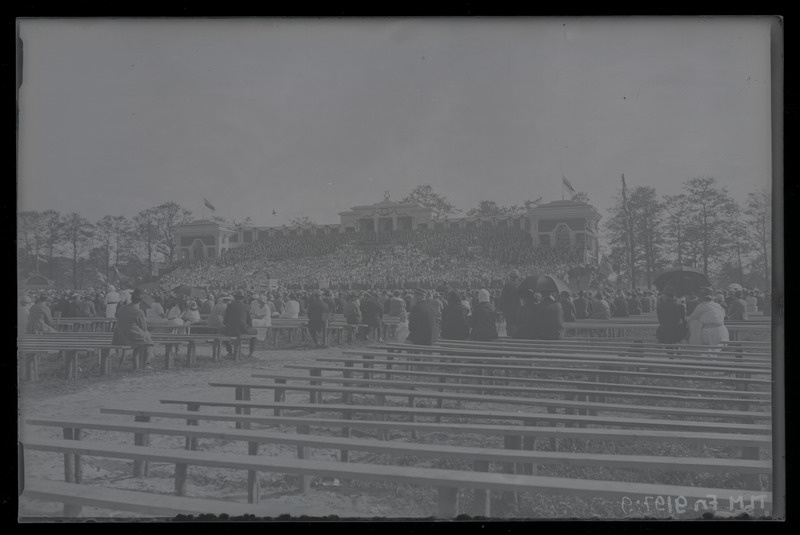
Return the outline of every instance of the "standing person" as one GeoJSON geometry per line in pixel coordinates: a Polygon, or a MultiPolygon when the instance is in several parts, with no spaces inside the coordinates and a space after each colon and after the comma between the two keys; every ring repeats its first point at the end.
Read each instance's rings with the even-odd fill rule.
{"type": "Polygon", "coordinates": [[[172,298],[167,304],[166,323],[173,326],[184,326],[184,321],[182,317],[183,311],[181,310],[179,300],[176,298],[172,298]]]}
{"type": "Polygon", "coordinates": [[[641,307],[641,301],[639,295],[635,292],[629,292],[628,297],[628,310],[630,315],[641,315],[642,312],[641,307]]]}
{"type": "Polygon", "coordinates": [[[130,346],[137,350],[143,351],[144,365],[144,369],[152,370],[150,364],[152,353],[150,346],[145,346],[139,349],[136,348],[138,345],[151,342],[151,337],[148,331],[146,317],[144,312],[140,306],[142,299],[142,295],[139,290],[135,290],[130,297],[130,302],[121,306],[117,312],[117,319],[114,333],[112,341],[112,345],[130,346]]]}
{"type": "Polygon", "coordinates": [[[519,272],[513,269],[509,274],[509,281],[503,286],[499,301],[499,307],[505,319],[507,331],[512,330],[517,323],[517,316],[521,306],[520,297],[518,292],[519,282],[519,272]]]}
{"type": "Polygon", "coordinates": [[[401,291],[395,291],[393,297],[389,301],[389,315],[399,317],[401,322],[407,321],[407,311],[406,304],[405,300],[401,296],[401,291]]]}
{"type": "Polygon", "coordinates": [[[658,304],[656,310],[659,326],[656,332],[656,337],[659,342],[667,344],[675,344],[685,339],[688,333],[688,327],[686,323],[686,312],[685,307],[677,302],[675,292],[675,288],[671,286],[665,286],[663,297],[658,304]]]}
{"type": "Polygon", "coordinates": [[[574,303],[568,291],[561,291],[561,303],[563,311],[563,322],[576,322],[576,308],[574,303]]]}
{"type": "Polygon", "coordinates": [[[578,297],[573,303],[575,310],[575,315],[574,313],[576,319],[586,319],[590,316],[589,307],[589,300],[586,296],[586,291],[581,291],[578,293],[578,297]]]}
{"type": "Polygon", "coordinates": [[[418,288],[415,292],[418,302],[411,309],[409,316],[409,333],[408,340],[412,343],[418,345],[431,345],[438,339],[435,312],[431,305],[426,300],[426,291],[418,288]]]}
{"type": "Polygon", "coordinates": [[[94,303],[90,298],[88,294],[84,293],[79,298],[77,302],[77,312],[80,317],[92,318],[96,317],[96,312],[95,308],[94,303]]]}
{"type": "Polygon", "coordinates": [[[45,294],[40,294],[33,306],[31,306],[28,312],[26,331],[29,334],[48,334],[58,332],[55,328],[49,306],[49,297],[45,294]]]}
{"type": "Polygon", "coordinates": [[[553,292],[543,292],[542,299],[538,306],[539,307],[538,316],[538,339],[547,340],[557,340],[563,338],[564,331],[563,322],[563,308],[560,302],[557,301],[553,292]]]}
{"type": "MultiPolygon", "coordinates": [[[[249,306],[245,302],[245,295],[240,291],[234,295],[234,301],[226,307],[225,314],[223,319],[224,327],[222,334],[232,337],[236,337],[247,334],[256,334],[256,330],[253,327],[249,306]]],[[[229,357],[232,353],[230,343],[226,341],[225,344],[229,357]]]]}
{"type": "Polygon", "coordinates": [[[106,318],[115,318],[117,306],[121,298],[119,293],[118,293],[113,285],[109,285],[108,290],[105,297],[105,308],[106,318]]]}
{"type": "Polygon", "coordinates": [[[598,291],[595,295],[592,302],[593,306],[593,311],[590,317],[592,319],[610,319],[611,315],[610,306],[604,297],[602,293],[598,291]]]}
{"type": "Polygon", "coordinates": [[[367,292],[365,295],[364,300],[361,306],[362,320],[367,326],[369,330],[366,337],[369,338],[370,331],[375,331],[375,338],[378,343],[384,343],[381,335],[383,311],[374,294],[367,292]]]}
{"type": "Polygon", "coordinates": [[[539,310],[536,294],[533,289],[527,288],[520,292],[523,304],[519,311],[517,318],[517,324],[512,330],[507,332],[508,335],[516,339],[534,340],[538,338],[539,310]]]}
{"type": "Polygon", "coordinates": [[[328,309],[327,305],[323,302],[318,293],[313,293],[308,306],[308,329],[311,337],[316,347],[324,347],[324,344],[317,341],[317,333],[326,328],[328,309]]]}
{"type": "Polygon", "coordinates": [[[699,292],[700,301],[688,318],[689,330],[689,343],[693,345],[716,346],[729,340],[729,333],[724,324],[725,313],[722,307],[714,301],[714,293],[710,287],[704,287],[699,292]]]}
{"type": "Polygon", "coordinates": [[[759,310],[757,305],[758,301],[754,294],[753,290],[748,290],[746,293],[745,303],[746,301],[746,309],[748,316],[754,314],[759,310]]]}
{"type": "Polygon", "coordinates": [[[628,304],[622,291],[619,291],[615,300],[614,301],[614,310],[613,317],[629,317],[628,304]]]}
{"type": "Polygon", "coordinates": [[[448,295],[448,304],[442,309],[441,330],[441,337],[444,339],[459,340],[463,340],[467,339],[469,332],[466,315],[466,311],[457,293],[452,290],[448,295]]]}
{"type": "Polygon", "coordinates": [[[734,321],[748,321],[748,315],[746,305],[746,301],[742,298],[742,294],[739,292],[735,292],[732,299],[728,305],[727,312],[729,320],[734,321]]]}
{"type": "Polygon", "coordinates": [[[470,332],[469,339],[476,341],[488,341],[498,339],[496,312],[490,308],[490,295],[487,289],[481,289],[478,293],[477,299],[478,304],[472,308],[472,313],[470,319],[470,332]]]}
{"type": "Polygon", "coordinates": [[[652,312],[652,304],[650,296],[651,291],[647,290],[643,294],[640,298],[640,309],[642,314],[646,314],[652,312]]]}
{"type": "Polygon", "coordinates": [[[213,294],[208,294],[207,299],[203,301],[203,302],[199,309],[199,313],[204,316],[207,316],[211,311],[215,303],[213,294]]]}
{"type": "Polygon", "coordinates": [[[29,312],[33,304],[31,299],[27,295],[23,295],[20,301],[20,304],[18,312],[18,335],[26,332],[29,312]]]}
{"type": "Polygon", "coordinates": [[[271,325],[271,310],[268,304],[267,298],[263,295],[258,295],[255,301],[252,302],[250,306],[250,310],[252,317],[252,326],[256,329],[257,339],[265,342],[268,330],[271,325]]]}
{"type": "Polygon", "coordinates": [[[355,294],[351,294],[348,298],[348,301],[344,308],[344,315],[348,324],[355,325],[362,323],[362,317],[359,299],[355,294]]]}

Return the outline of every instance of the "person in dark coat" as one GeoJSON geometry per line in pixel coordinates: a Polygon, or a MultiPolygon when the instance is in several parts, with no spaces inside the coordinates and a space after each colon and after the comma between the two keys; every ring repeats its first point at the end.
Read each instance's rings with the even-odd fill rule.
{"type": "Polygon", "coordinates": [[[83,295],[78,301],[78,307],[79,317],[83,317],[92,318],[97,316],[95,306],[93,302],[88,295],[83,295]]]}
{"type": "Polygon", "coordinates": [[[234,301],[227,306],[223,320],[224,326],[222,333],[228,336],[234,337],[246,334],[256,334],[256,330],[252,326],[252,317],[250,312],[250,308],[245,302],[245,296],[241,292],[237,292],[234,297],[234,301]]]}
{"type": "MultiPolygon", "coordinates": [[[[378,343],[384,342],[381,336],[383,310],[377,299],[377,295],[367,292],[361,305],[362,322],[367,325],[369,330],[375,332],[375,338],[378,343]]],[[[367,337],[370,335],[367,332],[367,337]]]]}
{"type": "Polygon", "coordinates": [[[642,314],[650,313],[652,311],[651,302],[650,292],[648,290],[644,295],[640,297],[640,308],[642,314]]]}
{"type": "MultiPolygon", "coordinates": [[[[117,311],[116,324],[112,340],[112,345],[128,346],[135,347],[152,341],[148,331],[145,313],[140,306],[141,300],[141,294],[137,289],[131,295],[131,302],[124,305],[117,311]]],[[[144,355],[144,369],[151,369],[150,362],[152,354],[151,346],[143,346],[140,350],[144,355]]]]}
{"type": "Polygon", "coordinates": [[[519,272],[513,269],[509,274],[509,281],[503,286],[499,300],[499,308],[506,322],[507,330],[513,329],[517,322],[517,315],[521,306],[520,296],[518,292],[519,282],[519,272]]]}
{"type": "Polygon", "coordinates": [[[516,339],[526,339],[531,340],[538,339],[539,309],[535,292],[529,288],[520,292],[523,304],[519,311],[517,318],[517,324],[511,333],[507,333],[512,337],[516,339]]]}
{"type": "Polygon", "coordinates": [[[326,327],[327,317],[329,309],[327,305],[320,297],[318,293],[313,293],[308,306],[307,314],[308,320],[307,324],[310,335],[316,347],[321,347],[324,345],[317,341],[317,333],[326,327]]]}
{"type": "Polygon", "coordinates": [[[557,301],[555,297],[550,291],[543,295],[543,299],[538,305],[538,318],[537,338],[544,340],[553,340],[562,339],[564,330],[563,323],[563,308],[560,302],[557,301]]]}
{"type": "Polygon", "coordinates": [[[735,321],[744,321],[748,320],[748,315],[746,305],[746,301],[744,300],[741,292],[736,292],[733,297],[734,297],[729,303],[727,309],[728,319],[735,321]]]}
{"type": "Polygon", "coordinates": [[[614,301],[614,308],[613,317],[629,317],[628,307],[628,303],[621,291],[614,301]]]}
{"type": "Polygon", "coordinates": [[[628,311],[630,315],[641,315],[641,302],[639,297],[633,292],[628,293],[628,311]]]}
{"type": "Polygon", "coordinates": [[[671,344],[679,342],[687,336],[688,332],[688,326],[686,322],[686,310],[684,305],[678,303],[675,294],[675,288],[667,285],[664,289],[664,294],[663,298],[659,300],[656,310],[659,326],[656,332],[656,337],[660,343],[664,343],[671,344]]]}
{"type": "Polygon", "coordinates": [[[470,332],[469,339],[476,341],[488,341],[498,339],[497,327],[496,323],[497,319],[496,313],[490,308],[490,295],[487,289],[483,289],[478,292],[478,304],[472,308],[470,319],[470,332]]]}
{"type": "Polygon", "coordinates": [[[441,337],[445,339],[458,340],[463,340],[467,339],[469,332],[466,316],[466,309],[462,304],[460,298],[456,292],[451,291],[448,295],[448,304],[442,309],[441,330],[441,337]]]}
{"type": "Polygon", "coordinates": [[[575,308],[575,319],[587,319],[591,315],[590,310],[590,301],[587,297],[585,291],[580,291],[578,294],[578,298],[574,300],[573,304],[575,308]]]}
{"type": "Polygon", "coordinates": [[[436,313],[434,309],[426,299],[426,291],[418,288],[415,292],[417,302],[412,307],[409,313],[409,335],[407,340],[416,345],[431,345],[438,340],[438,334],[436,324],[436,313]]]}
{"type": "Polygon", "coordinates": [[[27,334],[34,334],[53,333],[57,332],[54,323],[48,303],[49,299],[46,294],[42,294],[36,299],[36,303],[29,309],[26,325],[26,330],[27,334]]]}
{"type": "Polygon", "coordinates": [[[560,301],[562,306],[563,312],[563,322],[574,322],[576,319],[576,308],[572,299],[568,291],[562,291],[560,301]]]}

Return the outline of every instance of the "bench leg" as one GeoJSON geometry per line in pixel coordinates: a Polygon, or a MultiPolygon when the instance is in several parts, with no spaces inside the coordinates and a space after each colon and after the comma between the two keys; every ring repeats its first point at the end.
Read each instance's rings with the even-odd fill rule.
{"type": "MultiPolygon", "coordinates": [[[[504,448],[510,450],[519,450],[522,446],[522,437],[517,435],[504,435],[504,448]]],[[[505,503],[517,503],[518,494],[514,492],[504,492],[502,500],[505,503]]],[[[517,472],[516,467],[516,463],[512,462],[503,462],[503,472],[509,474],[514,474],[517,472]]]]}
{"type": "MultiPolygon", "coordinates": [[[[235,392],[235,397],[236,401],[250,401],[250,388],[246,387],[236,387],[235,392]]],[[[242,407],[236,407],[234,412],[238,415],[250,415],[250,409],[242,407]]],[[[249,429],[251,425],[247,422],[235,422],[235,429],[249,429]]]]}
{"type": "Polygon", "coordinates": [[[102,349],[100,355],[100,374],[103,376],[108,376],[111,374],[110,357],[110,349],[102,349]]]}
{"type": "MultiPolygon", "coordinates": [[[[349,458],[349,451],[346,449],[342,449],[340,452],[340,458],[341,462],[348,462],[349,458]]],[[[351,430],[348,426],[342,429],[342,437],[347,438],[351,438],[351,430]]],[[[352,411],[346,409],[343,413],[343,419],[350,420],[352,417],[352,411]]]]}
{"type": "MultiPolygon", "coordinates": [[[[248,503],[257,504],[259,500],[260,489],[258,479],[258,472],[251,469],[248,473],[248,503]]],[[[258,455],[258,448],[259,444],[256,442],[248,442],[248,455],[258,455]]]]}
{"type": "Polygon", "coordinates": [[[191,341],[188,343],[187,352],[186,365],[189,367],[194,367],[196,364],[196,342],[191,341]]]}
{"type": "MultiPolygon", "coordinates": [[[[149,464],[147,461],[135,460],[133,462],[133,474],[135,478],[147,477],[149,474],[149,464]]],[[[149,446],[149,433],[136,433],[134,436],[134,444],[138,446],[149,446]]],[[[146,416],[135,416],[135,422],[150,422],[150,417],[146,416]]]]}
{"type": "MultiPolygon", "coordinates": [[[[79,483],[76,480],[76,454],[66,453],[64,455],[64,462],[65,482],[70,483],[79,483]]],[[[67,504],[65,503],[63,507],[63,516],[68,517],[76,517],[80,515],[82,508],[80,505],[67,504]]],[[[74,437],[74,430],[71,428],[63,428],[63,438],[67,440],[72,440],[74,437]]]]}
{"type": "Polygon", "coordinates": [[[442,518],[453,518],[458,515],[458,488],[452,487],[439,487],[438,494],[438,515],[442,518]]]}
{"type": "Polygon", "coordinates": [[[27,381],[34,381],[38,380],[38,367],[39,353],[30,353],[25,355],[25,377],[27,381]]]}
{"type": "MultiPolygon", "coordinates": [[[[482,489],[476,488],[474,491],[474,500],[472,508],[472,515],[474,516],[491,517],[491,493],[486,489],[482,489]]],[[[476,460],[473,464],[473,470],[477,472],[489,472],[489,461],[483,460],[476,460]]]]}
{"type": "MultiPolygon", "coordinates": [[[[274,390],[274,403],[283,403],[285,400],[285,389],[277,387],[274,390]]],[[[276,379],[275,381],[276,385],[282,384],[286,384],[286,379],[276,379]]],[[[277,407],[273,411],[275,416],[281,416],[281,409],[277,407]]]]}
{"type": "MultiPolygon", "coordinates": [[[[164,369],[169,370],[174,369],[174,357],[177,353],[177,346],[175,352],[172,351],[173,346],[169,344],[165,345],[165,362],[164,369]]],[[[138,350],[134,350],[135,353],[138,353],[138,350]]],[[[137,358],[137,365],[138,363],[138,356],[137,358]]]]}
{"type": "MultiPolygon", "coordinates": [[[[302,474],[298,476],[298,485],[299,491],[303,493],[307,492],[310,488],[310,476],[302,474]]],[[[307,455],[306,448],[302,446],[297,446],[297,459],[304,459],[308,458],[307,455]]],[[[297,434],[309,434],[309,426],[297,426],[297,434]]]]}
{"type": "MultiPolygon", "coordinates": [[[[310,391],[309,396],[309,403],[315,404],[319,402],[318,400],[320,396],[318,392],[314,391],[310,391]]],[[[311,369],[310,372],[310,376],[315,377],[321,377],[321,369],[311,369]]],[[[320,381],[311,381],[310,384],[312,386],[317,386],[321,384],[320,381]]]]}

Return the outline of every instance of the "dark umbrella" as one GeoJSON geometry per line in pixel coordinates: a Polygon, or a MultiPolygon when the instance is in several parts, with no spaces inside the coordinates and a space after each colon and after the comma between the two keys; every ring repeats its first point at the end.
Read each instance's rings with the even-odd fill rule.
{"type": "Polygon", "coordinates": [[[654,283],[657,289],[661,292],[667,286],[674,287],[678,296],[682,296],[692,293],[697,293],[701,287],[711,286],[709,279],[701,270],[687,267],[674,267],[666,270],[662,272],[655,278],[654,283]]]}
{"type": "Polygon", "coordinates": [[[559,294],[563,291],[570,292],[568,285],[558,278],[550,276],[542,275],[537,278],[536,290],[543,293],[548,292],[559,294]]]}
{"type": "Polygon", "coordinates": [[[144,293],[141,293],[140,296],[141,300],[147,304],[148,306],[152,305],[154,301],[153,297],[148,294],[144,293]]]}

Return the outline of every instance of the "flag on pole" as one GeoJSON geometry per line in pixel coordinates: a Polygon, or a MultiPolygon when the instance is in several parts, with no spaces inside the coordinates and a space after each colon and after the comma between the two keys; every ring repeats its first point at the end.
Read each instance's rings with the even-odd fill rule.
{"type": "Polygon", "coordinates": [[[215,211],[215,208],[207,199],[203,198],[205,207],[209,208],[211,211],[215,211]]]}
{"type": "Polygon", "coordinates": [[[565,177],[562,173],[562,182],[563,184],[570,192],[575,193],[575,190],[569,180],[565,178],[565,177]]]}
{"type": "Polygon", "coordinates": [[[115,263],[114,268],[115,272],[117,276],[118,281],[121,281],[123,278],[122,274],[119,271],[115,263]]]}
{"type": "Polygon", "coordinates": [[[601,258],[599,267],[598,272],[604,276],[608,276],[614,272],[612,264],[609,260],[605,255],[601,255],[601,258]]]}

